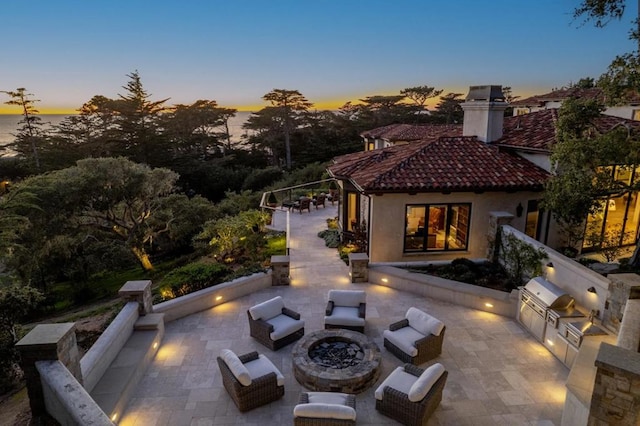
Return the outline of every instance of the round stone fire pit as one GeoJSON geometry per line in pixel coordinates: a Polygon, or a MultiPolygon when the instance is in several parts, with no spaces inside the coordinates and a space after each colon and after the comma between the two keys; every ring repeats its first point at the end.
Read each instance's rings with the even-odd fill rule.
{"type": "Polygon", "coordinates": [[[303,386],[311,390],[357,394],[364,391],[377,381],[380,374],[381,360],[381,354],[376,344],[361,333],[342,329],[319,330],[304,336],[296,343],[292,350],[292,359],[294,374],[298,382],[303,386]]]}

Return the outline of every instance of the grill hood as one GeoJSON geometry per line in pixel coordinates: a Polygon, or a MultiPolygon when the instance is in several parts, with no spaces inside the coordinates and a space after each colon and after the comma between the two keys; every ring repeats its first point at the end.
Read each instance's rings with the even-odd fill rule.
{"type": "Polygon", "coordinates": [[[557,286],[541,277],[534,277],[526,284],[524,288],[542,302],[546,307],[550,308],[565,309],[570,307],[573,305],[574,301],[573,297],[557,286]]]}

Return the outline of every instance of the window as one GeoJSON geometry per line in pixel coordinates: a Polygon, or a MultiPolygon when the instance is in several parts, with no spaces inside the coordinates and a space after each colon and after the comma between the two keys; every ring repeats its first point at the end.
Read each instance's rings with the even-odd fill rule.
{"type": "Polygon", "coordinates": [[[471,204],[432,204],[428,205],[406,205],[405,239],[404,252],[439,251],[466,250],[468,245],[469,220],[471,204]]]}
{"type": "Polygon", "coordinates": [[[354,227],[359,224],[359,210],[358,195],[352,191],[347,194],[346,219],[346,230],[352,232],[354,231],[354,227]]]}
{"type": "Polygon", "coordinates": [[[527,204],[527,211],[525,229],[525,234],[539,241],[541,230],[541,215],[542,211],[539,207],[539,203],[538,200],[529,200],[527,204]]]}
{"type": "MultiPolygon", "coordinates": [[[[614,194],[600,199],[594,212],[588,214],[583,245],[583,251],[596,250],[601,247],[634,245],[638,236],[638,229],[640,222],[640,199],[638,191],[627,190],[623,192],[614,194]]],[[[623,166],[610,167],[614,179],[621,183],[621,187],[629,187],[632,182],[637,182],[640,177],[640,167],[623,166]]]]}

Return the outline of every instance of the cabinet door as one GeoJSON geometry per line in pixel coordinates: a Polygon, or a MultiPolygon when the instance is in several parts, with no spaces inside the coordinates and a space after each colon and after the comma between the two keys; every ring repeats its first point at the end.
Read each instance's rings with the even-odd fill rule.
{"type": "Polygon", "coordinates": [[[520,310],[520,320],[523,325],[528,328],[531,329],[532,319],[533,315],[534,315],[532,310],[527,306],[523,303],[520,310]]]}
{"type": "Polygon", "coordinates": [[[531,327],[531,331],[534,336],[541,341],[544,341],[546,324],[546,320],[535,313],[532,313],[531,327]]]}
{"type": "Polygon", "coordinates": [[[567,347],[567,351],[565,359],[565,365],[570,368],[571,368],[574,362],[578,352],[578,349],[569,344],[567,347]]]}
{"type": "Polygon", "coordinates": [[[554,355],[561,361],[566,365],[566,355],[568,344],[563,338],[557,335],[557,332],[556,335],[553,351],[554,355]]]}

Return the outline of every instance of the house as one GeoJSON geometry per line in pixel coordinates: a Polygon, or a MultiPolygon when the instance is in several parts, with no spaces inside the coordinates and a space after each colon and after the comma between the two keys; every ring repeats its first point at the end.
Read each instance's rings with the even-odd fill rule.
{"type": "Polygon", "coordinates": [[[364,151],[384,148],[396,145],[405,145],[411,142],[443,136],[462,136],[462,125],[457,124],[451,125],[422,125],[400,124],[392,124],[361,133],[365,143],[364,151]]]}
{"type": "MultiPolygon", "coordinates": [[[[560,107],[563,101],[569,98],[594,99],[606,105],[606,99],[605,95],[601,89],[594,87],[590,88],[570,87],[568,88],[557,89],[548,93],[514,101],[510,105],[513,109],[513,115],[521,115],[548,109],[556,109],[560,107]]],[[[636,96],[631,101],[624,105],[614,106],[609,106],[605,109],[604,114],[631,120],[640,120],[640,97],[636,96]]]]}
{"type": "MultiPolygon", "coordinates": [[[[336,157],[328,169],[329,174],[340,182],[342,195],[339,211],[339,224],[346,234],[366,231],[370,261],[375,262],[404,262],[430,260],[450,260],[458,257],[485,258],[489,247],[487,231],[492,211],[509,212],[513,217],[511,225],[550,247],[560,247],[565,243],[551,214],[542,210],[540,204],[545,183],[551,175],[550,152],[555,140],[555,124],[558,116],[557,109],[544,109],[524,115],[504,117],[504,110],[508,105],[503,99],[500,86],[472,86],[463,106],[465,115],[463,126],[448,126],[450,134],[439,126],[430,126],[393,125],[363,133],[363,138],[371,142],[382,141],[390,146],[336,157]],[[421,140],[415,135],[425,135],[421,140]]],[[[615,225],[622,225],[626,235],[620,245],[635,243],[640,214],[637,193],[614,195],[602,201],[602,211],[590,216],[587,221],[588,226],[600,227],[603,232],[615,225]]],[[[640,125],[638,122],[602,115],[596,124],[599,130],[606,131],[621,123],[640,125]]],[[[613,168],[611,172],[621,179],[635,179],[635,172],[624,168],[613,168]]]]}

